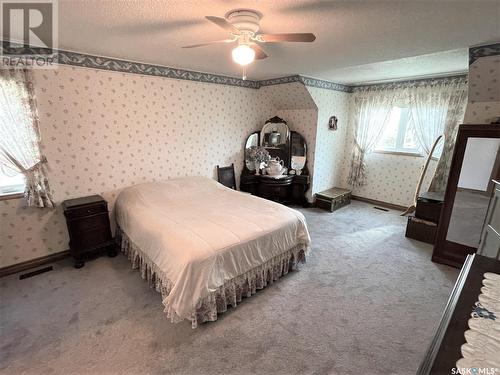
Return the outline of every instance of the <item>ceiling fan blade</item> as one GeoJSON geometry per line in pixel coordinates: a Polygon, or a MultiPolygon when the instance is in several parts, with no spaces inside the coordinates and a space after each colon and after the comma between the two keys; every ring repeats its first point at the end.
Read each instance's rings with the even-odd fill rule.
{"type": "Polygon", "coordinates": [[[314,34],[310,33],[282,33],[280,34],[262,34],[258,35],[259,40],[266,42],[313,42],[316,38],[314,34]]]}
{"type": "Polygon", "coordinates": [[[258,44],[254,43],[253,42],[250,46],[255,52],[255,59],[259,60],[267,58],[268,56],[265,52],[258,44]]]}
{"type": "Polygon", "coordinates": [[[228,39],[224,40],[213,41],[197,44],[184,46],[181,48],[193,48],[206,46],[216,44],[225,44],[230,43],[235,41],[235,39],[228,39]]]}
{"type": "Polygon", "coordinates": [[[240,30],[226,20],[225,18],[213,16],[206,16],[205,18],[210,21],[216,24],[216,25],[229,32],[236,35],[240,35],[241,34],[240,30]]]}

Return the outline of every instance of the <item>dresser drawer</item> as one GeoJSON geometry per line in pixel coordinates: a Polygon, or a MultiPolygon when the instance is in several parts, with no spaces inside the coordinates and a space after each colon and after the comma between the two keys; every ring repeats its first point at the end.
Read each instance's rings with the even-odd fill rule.
{"type": "Polygon", "coordinates": [[[109,221],[109,217],[107,213],[100,213],[92,216],[79,218],[78,220],[72,220],[68,222],[68,227],[70,238],[70,249],[78,252],[85,249],[94,248],[107,244],[108,242],[112,240],[109,221]]]}
{"type": "Polygon", "coordinates": [[[107,202],[99,195],[88,196],[65,200],[62,204],[68,230],[70,241],[69,245],[71,253],[75,259],[75,268],[79,268],[83,267],[87,255],[95,254],[99,251],[106,250],[109,256],[116,256],[116,251],[111,233],[107,202]]]}
{"type": "Polygon", "coordinates": [[[108,211],[106,202],[102,202],[98,204],[87,205],[89,206],[83,206],[76,208],[69,209],[65,211],[65,215],[68,220],[72,220],[83,217],[103,213],[107,213],[108,211]]]}

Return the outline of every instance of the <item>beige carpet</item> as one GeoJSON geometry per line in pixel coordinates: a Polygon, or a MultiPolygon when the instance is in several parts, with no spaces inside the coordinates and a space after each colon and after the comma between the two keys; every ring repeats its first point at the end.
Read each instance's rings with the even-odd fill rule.
{"type": "Polygon", "coordinates": [[[312,251],[301,271],[292,273],[221,316],[217,322],[205,324],[193,331],[187,322],[175,325],[165,320],[159,294],[148,287],[124,256],[98,258],[79,270],[73,269],[70,260],[54,264],[54,271],[20,281],[15,275],[0,279],[0,318],[1,342],[0,373],[5,374],[250,374],[414,374],[432,336],[459,270],[430,262],[431,246],[404,237],[406,219],[393,212],[379,211],[364,203],[354,202],[333,214],[315,209],[302,210],[307,218],[312,238],[312,251]]]}

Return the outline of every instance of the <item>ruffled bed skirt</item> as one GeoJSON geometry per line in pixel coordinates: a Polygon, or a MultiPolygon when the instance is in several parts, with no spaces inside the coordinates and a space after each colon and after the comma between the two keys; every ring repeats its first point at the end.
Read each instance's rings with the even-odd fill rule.
{"type": "MultiPolygon", "coordinates": [[[[216,321],[218,314],[227,311],[229,306],[236,307],[243,297],[250,297],[258,290],[264,288],[297,267],[299,263],[305,263],[305,256],[304,245],[299,245],[280,254],[260,265],[233,279],[227,281],[215,291],[211,292],[198,302],[189,319],[192,323],[192,329],[196,328],[198,324],[208,321],[216,321]]],[[[161,293],[166,315],[174,324],[183,320],[165,301],[174,285],[158,267],[149,258],[144,252],[135,245],[121,229],[117,226],[116,238],[123,252],[131,262],[133,269],[139,269],[142,278],[148,281],[150,287],[161,293]]]]}

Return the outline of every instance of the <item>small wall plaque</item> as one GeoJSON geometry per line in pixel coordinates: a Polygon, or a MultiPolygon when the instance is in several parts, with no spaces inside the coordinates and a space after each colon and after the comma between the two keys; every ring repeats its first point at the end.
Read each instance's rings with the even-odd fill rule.
{"type": "Polygon", "coordinates": [[[332,116],[329,118],[328,127],[329,125],[329,130],[336,131],[337,129],[338,120],[336,116],[332,116]]]}

